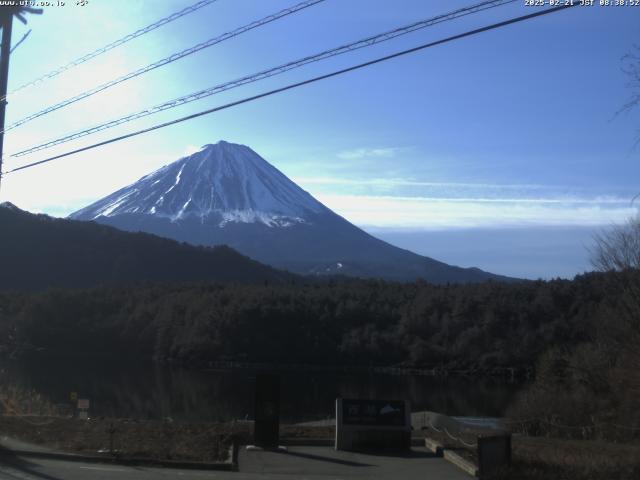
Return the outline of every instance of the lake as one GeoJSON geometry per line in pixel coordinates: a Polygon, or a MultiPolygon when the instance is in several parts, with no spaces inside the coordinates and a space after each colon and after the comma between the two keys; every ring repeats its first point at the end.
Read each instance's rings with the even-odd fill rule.
{"type": "MultiPolygon", "coordinates": [[[[223,421],[253,417],[254,386],[256,371],[249,369],[225,369],[202,372],[126,359],[33,359],[0,362],[0,380],[3,385],[36,392],[54,404],[70,403],[70,392],[77,392],[79,398],[91,399],[91,416],[112,416],[145,419],[171,418],[183,421],[223,421]]],[[[522,385],[489,378],[477,379],[457,377],[404,376],[368,373],[314,372],[300,372],[282,371],[281,376],[281,414],[283,422],[298,422],[316,420],[333,416],[335,397],[356,398],[409,399],[413,411],[429,410],[455,416],[501,416],[522,385]]]]}

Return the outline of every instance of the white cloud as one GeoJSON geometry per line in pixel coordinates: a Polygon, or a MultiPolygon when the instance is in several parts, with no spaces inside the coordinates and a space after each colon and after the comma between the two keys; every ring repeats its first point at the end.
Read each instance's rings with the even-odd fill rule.
{"type": "Polygon", "coordinates": [[[477,227],[552,226],[590,226],[608,224],[622,221],[630,216],[637,214],[638,210],[625,202],[600,202],[595,199],[586,200],[547,199],[540,201],[533,199],[440,198],[375,196],[339,195],[317,195],[320,201],[350,221],[361,226],[426,229],[468,228],[477,227]]]}
{"type": "Polygon", "coordinates": [[[403,178],[370,178],[370,179],[327,177],[292,177],[296,183],[314,185],[341,185],[364,186],[380,186],[384,187],[393,186],[410,186],[443,187],[478,188],[538,189],[545,188],[543,185],[535,184],[498,184],[476,183],[452,182],[432,182],[420,181],[403,178]]]}
{"type": "Polygon", "coordinates": [[[386,147],[384,148],[360,148],[351,150],[347,150],[337,153],[337,157],[343,159],[351,160],[352,159],[359,159],[369,157],[385,157],[390,158],[395,156],[397,152],[402,149],[398,147],[386,147]]]}
{"type": "Polygon", "coordinates": [[[377,178],[363,179],[324,177],[294,177],[296,182],[316,195],[326,195],[333,196],[348,195],[369,198],[417,199],[423,202],[476,203],[502,203],[576,205],[586,204],[599,205],[617,205],[628,206],[635,192],[619,189],[614,191],[598,190],[591,188],[568,187],[561,185],[544,185],[529,183],[512,184],[498,183],[433,182],[401,178],[377,178]]]}

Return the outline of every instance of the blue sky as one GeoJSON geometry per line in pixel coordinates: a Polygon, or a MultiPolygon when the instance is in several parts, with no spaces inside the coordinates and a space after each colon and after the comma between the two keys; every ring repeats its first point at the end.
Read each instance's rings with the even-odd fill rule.
{"type": "MultiPolygon", "coordinates": [[[[640,7],[579,7],[437,47],[385,63],[5,177],[0,197],[29,210],[63,216],[206,144],[224,140],[246,144],[335,211],[365,229],[400,246],[452,263],[532,278],[569,277],[589,268],[586,248],[593,231],[637,213],[630,199],[640,190],[640,151],[632,149],[640,127],[640,111],[615,116],[630,94],[620,59],[640,42],[640,7]]],[[[408,0],[329,0],[161,68],[6,133],[6,154],[185,94],[317,52],[474,3],[470,1],[408,0]]],[[[293,1],[221,0],[9,99],[8,124],[51,104],[195,44],[297,3],[293,1]]],[[[11,58],[10,89],[190,4],[192,0],[89,0],[88,6],[47,7],[41,17],[30,16],[28,28],[15,23],[14,40],[31,27],[32,33],[11,58]]],[[[432,27],[383,44],[312,65],[158,114],[28,157],[5,159],[7,168],[256,93],[534,10],[521,1],[432,27]]]]}

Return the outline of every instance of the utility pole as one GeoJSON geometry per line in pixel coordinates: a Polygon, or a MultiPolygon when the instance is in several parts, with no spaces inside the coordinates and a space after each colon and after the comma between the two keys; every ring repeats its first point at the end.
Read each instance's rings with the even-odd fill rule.
{"type": "Polygon", "coordinates": [[[2,179],[3,150],[4,144],[4,134],[8,84],[9,60],[10,56],[13,16],[13,12],[8,9],[0,11],[0,17],[2,32],[2,37],[0,49],[0,186],[2,179]]]}
{"type": "Polygon", "coordinates": [[[2,179],[2,171],[4,144],[4,136],[5,120],[7,101],[9,62],[11,47],[11,42],[13,18],[14,14],[23,24],[27,23],[23,15],[24,13],[41,14],[43,9],[37,9],[21,6],[15,1],[15,5],[0,7],[0,26],[2,29],[2,35],[0,49],[0,187],[2,179]]]}

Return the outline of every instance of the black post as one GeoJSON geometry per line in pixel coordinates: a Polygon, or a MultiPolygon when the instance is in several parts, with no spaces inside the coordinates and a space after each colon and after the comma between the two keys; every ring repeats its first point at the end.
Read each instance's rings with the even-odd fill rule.
{"type": "Polygon", "coordinates": [[[279,439],[280,401],[280,377],[272,374],[258,374],[256,378],[254,430],[254,441],[256,446],[268,449],[278,449],[279,439]]]}
{"type": "Polygon", "coordinates": [[[8,86],[9,58],[10,57],[11,43],[13,12],[8,9],[0,12],[0,20],[2,23],[2,41],[0,49],[0,183],[2,179],[1,177],[3,158],[4,134],[6,108],[7,102],[6,98],[8,86]]]}

